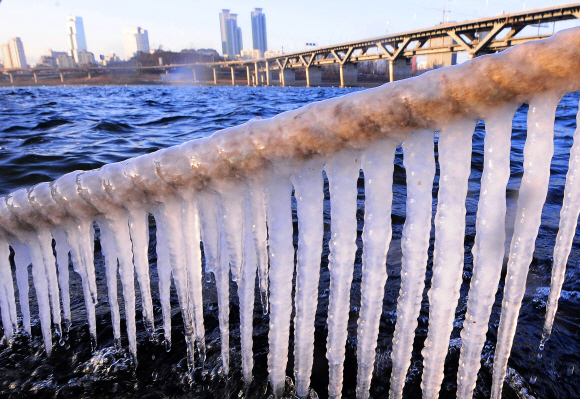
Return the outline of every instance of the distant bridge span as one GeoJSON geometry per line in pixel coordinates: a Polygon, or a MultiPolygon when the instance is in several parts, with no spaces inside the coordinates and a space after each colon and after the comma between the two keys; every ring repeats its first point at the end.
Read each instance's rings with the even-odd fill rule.
{"type": "MultiPolygon", "coordinates": [[[[294,81],[294,70],[305,68],[307,86],[319,86],[321,82],[321,67],[338,63],[340,71],[341,86],[355,86],[357,78],[356,63],[385,60],[389,63],[389,80],[393,81],[397,61],[411,58],[418,55],[467,52],[470,58],[503,50],[524,42],[546,38],[552,35],[544,35],[521,37],[516,36],[527,26],[572,19],[580,19],[580,2],[568,5],[558,6],[515,13],[505,14],[468,21],[441,24],[433,27],[345,43],[261,59],[175,65],[129,68],[136,70],[171,70],[181,68],[191,68],[195,80],[195,68],[203,66],[213,68],[214,83],[217,84],[217,70],[229,67],[231,71],[232,85],[236,82],[235,70],[246,68],[248,85],[270,85],[272,81],[271,71],[278,71],[281,85],[291,85],[294,81]],[[436,41],[430,39],[445,39],[436,41]]],[[[12,83],[14,73],[32,73],[36,82],[38,74],[59,74],[63,82],[65,74],[85,71],[90,79],[93,73],[105,70],[128,69],[119,67],[91,67],[64,69],[40,67],[34,68],[4,70],[0,72],[9,75],[12,83]]]]}

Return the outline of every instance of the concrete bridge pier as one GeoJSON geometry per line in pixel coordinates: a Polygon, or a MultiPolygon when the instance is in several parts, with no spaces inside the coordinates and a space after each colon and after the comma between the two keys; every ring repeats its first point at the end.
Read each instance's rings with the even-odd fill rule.
{"type": "Polygon", "coordinates": [[[270,65],[269,61],[266,61],[265,64],[266,72],[265,70],[266,76],[266,86],[270,86],[271,84],[272,78],[271,74],[270,65]]]}
{"type": "Polygon", "coordinates": [[[296,84],[295,83],[295,73],[293,70],[289,69],[284,69],[280,71],[280,78],[282,86],[287,86],[296,84]]]}
{"type": "Polygon", "coordinates": [[[60,73],[60,79],[63,84],[64,82],[64,75],[61,71],[60,73]]]}
{"type": "Polygon", "coordinates": [[[217,85],[217,73],[216,68],[213,68],[213,75],[214,81],[214,85],[217,85]]]}
{"type": "Polygon", "coordinates": [[[232,86],[235,86],[235,70],[233,66],[231,68],[231,74],[232,86]]]}
{"type": "Polygon", "coordinates": [[[92,79],[92,74],[89,70],[88,74],[88,78],[89,80],[92,79]]]}
{"type": "Polygon", "coordinates": [[[259,86],[260,84],[260,77],[259,66],[257,62],[255,64],[255,80],[254,84],[255,86],[259,86]]]}
{"type": "Polygon", "coordinates": [[[14,84],[14,79],[13,74],[9,74],[10,79],[10,83],[13,84],[14,84]]]}
{"type": "Polygon", "coordinates": [[[37,74],[35,71],[33,74],[35,83],[38,83],[37,74]]]}
{"type": "Polygon", "coordinates": [[[340,87],[352,87],[357,85],[357,65],[350,63],[346,63],[341,65],[340,66],[340,87]]]}
{"type": "Polygon", "coordinates": [[[307,67],[306,69],[306,73],[307,87],[320,86],[322,82],[321,76],[322,78],[321,68],[319,67],[307,67]]]}
{"type": "Polygon", "coordinates": [[[251,86],[251,74],[249,65],[246,65],[247,81],[247,86],[251,86]]]}
{"type": "Polygon", "coordinates": [[[192,69],[192,75],[194,84],[196,81],[197,83],[197,78],[195,69],[193,67],[192,69]]]}

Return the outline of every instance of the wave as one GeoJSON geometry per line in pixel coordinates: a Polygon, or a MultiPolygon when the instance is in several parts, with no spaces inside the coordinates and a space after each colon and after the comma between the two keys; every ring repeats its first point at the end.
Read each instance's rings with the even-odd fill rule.
{"type": "Polygon", "coordinates": [[[131,125],[119,122],[112,122],[102,121],[95,125],[94,128],[96,130],[121,133],[124,132],[128,132],[134,130],[134,129],[131,125]]]}
{"type": "Polygon", "coordinates": [[[162,125],[166,125],[171,123],[177,121],[185,119],[190,119],[194,118],[190,116],[177,115],[179,116],[164,117],[160,119],[140,124],[140,126],[162,125]]]}
{"type": "Polygon", "coordinates": [[[42,122],[41,122],[35,126],[32,130],[44,130],[59,126],[66,124],[71,123],[69,120],[63,119],[53,119],[42,122]]]}

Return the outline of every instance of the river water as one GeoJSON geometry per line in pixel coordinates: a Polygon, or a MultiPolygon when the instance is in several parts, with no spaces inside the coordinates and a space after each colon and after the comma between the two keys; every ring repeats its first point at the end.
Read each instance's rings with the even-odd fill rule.
{"type": "MultiPolygon", "coordinates": [[[[0,196],[19,188],[52,180],[69,171],[90,169],[209,135],[214,131],[239,124],[257,116],[265,118],[317,101],[346,94],[357,89],[321,88],[284,88],[128,86],[101,87],[0,88],[0,196]]],[[[162,332],[158,331],[154,340],[149,340],[138,317],[139,342],[137,364],[132,361],[124,348],[114,348],[103,263],[98,239],[95,246],[99,303],[97,307],[98,345],[96,352],[91,352],[80,279],[71,269],[71,286],[73,325],[64,343],[56,346],[48,360],[42,347],[37,310],[32,299],[33,336],[18,335],[13,343],[0,342],[0,397],[12,398],[39,397],[75,398],[80,397],[135,397],[139,398],[186,397],[210,398],[243,397],[260,398],[269,396],[266,367],[268,319],[257,305],[254,317],[254,382],[245,390],[241,381],[239,321],[235,283],[231,284],[232,372],[227,376],[221,371],[217,303],[213,283],[204,283],[207,361],[188,375],[182,324],[176,294],[173,290],[173,346],[168,352],[162,344],[162,332]]],[[[552,162],[550,184],[510,362],[504,397],[575,398],[580,397],[580,279],[580,238],[575,238],[552,336],[540,359],[536,361],[536,349],[539,345],[550,280],[552,251],[557,231],[568,161],[580,95],[573,93],[563,98],[557,111],[554,156],[552,162]]],[[[388,397],[391,341],[396,319],[396,303],[400,282],[400,239],[405,216],[405,173],[400,148],[396,155],[393,215],[393,238],[387,264],[389,278],[386,288],[371,396],[388,397]]],[[[440,398],[453,398],[460,345],[459,333],[464,314],[472,268],[471,250],[475,234],[475,219],[483,162],[484,123],[479,122],[473,137],[472,168],[467,203],[464,279],[440,398]]],[[[325,353],[329,276],[327,267],[330,224],[328,190],[325,211],[325,243],[321,268],[312,387],[321,399],[327,395],[328,374],[325,353]]],[[[361,254],[364,207],[364,178],[359,180],[359,237],[354,279],[351,291],[351,312],[343,396],[354,397],[356,378],[356,323],[360,301],[361,254]]],[[[523,169],[523,148],[525,140],[527,107],[524,103],[514,117],[512,143],[511,176],[508,186],[508,213],[506,227],[509,233],[523,169]]],[[[491,320],[475,397],[489,398],[493,355],[503,288],[500,283],[491,320]]],[[[420,397],[421,352],[428,325],[428,304],[425,292],[405,394],[407,398],[420,397]]],[[[151,217],[150,260],[156,319],[161,324],[161,314],[157,287],[154,221],[151,217]]],[[[433,205],[435,211],[438,180],[436,176],[433,205]]],[[[428,289],[431,276],[430,258],[426,281],[428,289]]],[[[286,374],[292,376],[292,356],[286,374]]]]}

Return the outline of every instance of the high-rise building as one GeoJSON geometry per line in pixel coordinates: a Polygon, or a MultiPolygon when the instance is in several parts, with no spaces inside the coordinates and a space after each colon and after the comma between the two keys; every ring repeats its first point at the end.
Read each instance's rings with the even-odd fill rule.
{"type": "Polygon", "coordinates": [[[4,68],[8,69],[17,68],[25,68],[28,66],[26,60],[24,49],[21,39],[18,37],[10,39],[9,43],[2,45],[2,51],[4,64],[4,68]]]}
{"type": "Polygon", "coordinates": [[[224,9],[220,14],[220,22],[222,45],[222,52],[225,58],[233,59],[240,54],[243,46],[241,29],[237,25],[237,14],[230,14],[229,10],[224,9]]]}
{"type": "Polygon", "coordinates": [[[76,63],[79,63],[79,53],[83,51],[87,52],[87,48],[84,30],[83,21],[81,17],[77,17],[69,16],[66,23],[69,49],[69,55],[73,57],[76,63]]]}
{"type": "Polygon", "coordinates": [[[150,49],[147,30],[145,30],[139,27],[133,27],[129,28],[123,28],[123,35],[125,54],[125,58],[128,60],[134,57],[140,52],[149,53],[150,49]]]}
{"type": "Polygon", "coordinates": [[[260,50],[260,56],[263,57],[265,52],[268,48],[267,44],[266,21],[266,17],[261,8],[255,8],[251,15],[252,30],[253,48],[255,50],[260,50]]]}

